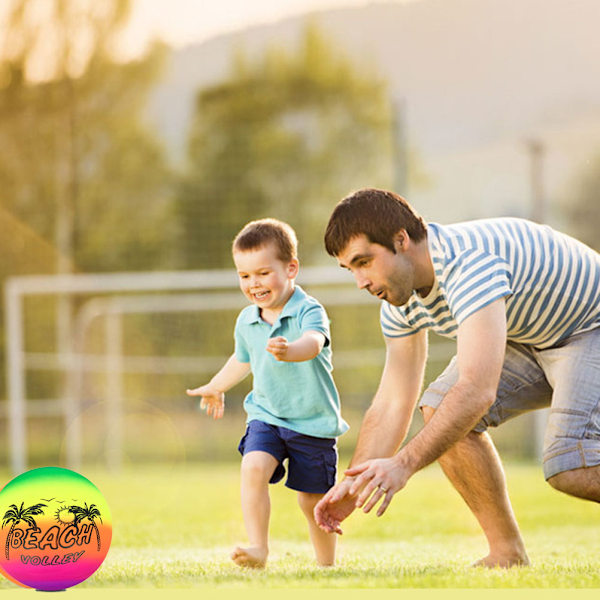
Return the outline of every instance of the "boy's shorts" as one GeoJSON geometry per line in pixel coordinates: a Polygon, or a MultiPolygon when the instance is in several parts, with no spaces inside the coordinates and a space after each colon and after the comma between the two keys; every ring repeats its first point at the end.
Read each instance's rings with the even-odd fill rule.
{"type": "Polygon", "coordinates": [[[246,431],[239,444],[238,449],[242,455],[252,451],[262,451],[270,454],[279,462],[269,482],[276,483],[282,479],[285,474],[285,469],[282,463],[284,459],[288,458],[288,476],[285,486],[298,491],[310,493],[325,493],[335,484],[337,457],[336,438],[321,438],[305,435],[286,428],[265,423],[257,420],[248,422],[246,431]]]}
{"type": "MultiPolygon", "coordinates": [[[[483,432],[489,427],[494,427],[522,413],[547,406],[551,407],[543,444],[544,475],[546,479],[561,472],[600,464],[600,327],[590,331],[574,335],[556,346],[546,349],[536,349],[530,346],[508,342],[496,399],[488,412],[474,428],[475,432],[483,432]]],[[[427,406],[437,409],[446,394],[458,379],[458,370],[455,356],[441,375],[429,387],[422,396],[419,407],[427,406]]]]}

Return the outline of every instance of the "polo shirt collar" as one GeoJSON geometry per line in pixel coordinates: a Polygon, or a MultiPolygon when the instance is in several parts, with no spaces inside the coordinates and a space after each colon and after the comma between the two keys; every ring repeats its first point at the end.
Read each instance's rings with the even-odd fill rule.
{"type": "MultiPolygon", "coordinates": [[[[293,293],[286,303],[274,324],[281,321],[284,318],[293,316],[296,314],[298,307],[306,297],[306,294],[302,288],[295,283],[295,288],[293,293]]],[[[260,315],[260,310],[258,306],[253,304],[247,314],[246,323],[250,324],[263,322],[260,315]]]]}

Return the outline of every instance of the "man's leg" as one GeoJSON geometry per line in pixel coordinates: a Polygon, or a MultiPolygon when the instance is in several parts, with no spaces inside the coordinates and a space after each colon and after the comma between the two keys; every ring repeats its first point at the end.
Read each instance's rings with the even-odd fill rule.
{"type": "Polygon", "coordinates": [[[600,503],[600,466],[581,468],[562,472],[548,479],[548,483],[554,488],[567,494],[580,498],[600,503]]]}
{"type": "Polygon", "coordinates": [[[600,503],[600,328],[574,336],[559,346],[544,350],[536,350],[535,354],[553,388],[553,395],[544,442],[544,470],[547,481],[554,488],[567,494],[600,503]]]}
{"type": "MultiPolygon", "coordinates": [[[[504,473],[499,457],[488,433],[471,432],[461,441],[456,444],[439,459],[442,469],[453,485],[461,495],[481,525],[489,544],[489,555],[474,564],[491,567],[497,566],[504,567],[530,564],[508,495],[504,473]]],[[[431,417],[435,410],[427,405],[421,407],[426,423],[431,417]]]]}

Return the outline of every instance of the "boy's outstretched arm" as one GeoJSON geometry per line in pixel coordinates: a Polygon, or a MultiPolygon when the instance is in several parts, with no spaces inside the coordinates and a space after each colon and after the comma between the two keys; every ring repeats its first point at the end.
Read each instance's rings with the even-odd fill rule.
{"type": "Polygon", "coordinates": [[[237,360],[236,355],[232,355],[221,369],[211,380],[208,384],[194,389],[189,389],[186,391],[189,396],[201,396],[200,409],[206,409],[208,417],[212,415],[214,419],[222,418],[224,411],[224,393],[234,386],[247,376],[250,371],[250,363],[243,363],[237,360]]]}
{"type": "Polygon", "coordinates": [[[300,338],[293,342],[289,342],[286,338],[281,336],[270,338],[266,348],[277,360],[288,362],[298,362],[310,360],[316,357],[321,351],[325,343],[325,337],[323,333],[316,331],[306,331],[300,338]]]}

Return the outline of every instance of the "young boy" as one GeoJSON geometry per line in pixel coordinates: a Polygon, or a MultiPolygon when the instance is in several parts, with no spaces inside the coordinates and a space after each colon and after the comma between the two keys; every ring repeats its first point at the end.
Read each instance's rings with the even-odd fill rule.
{"type": "Polygon", "coordinates": [[[258,568],[265,567],[268,555],[268,530],[270,511],[268,484],[280,481],[286,472],[281,462],[289,458],[286,486],[297,491],[299,504],[308,521],[310,535],[318,564],[325,567],[334,564],[336,540],[335,534],[323,532],[316,524],[313,515],[314,506],[335,483],[337,457],[336,438],[349,428],[341,416],[339,399],[332,376],[331,354],[328,318],[322,306],[294,283],[299,270],[296,235],[290,226],[272,218],[248,223],[235,238],[232,250],[242,292],[252,304],[240,312],[235,327],[235,352],[208,384],[186,392],[192,396],[202,396],[200,406],[217,420],[224,414],[224,393],[253,372],[253,388],[244,401],[248,425],[238,448],[242,455],[241,480],[242,510],[250,545],[233,549],[231,557],[237,565],[258,568]]]}

